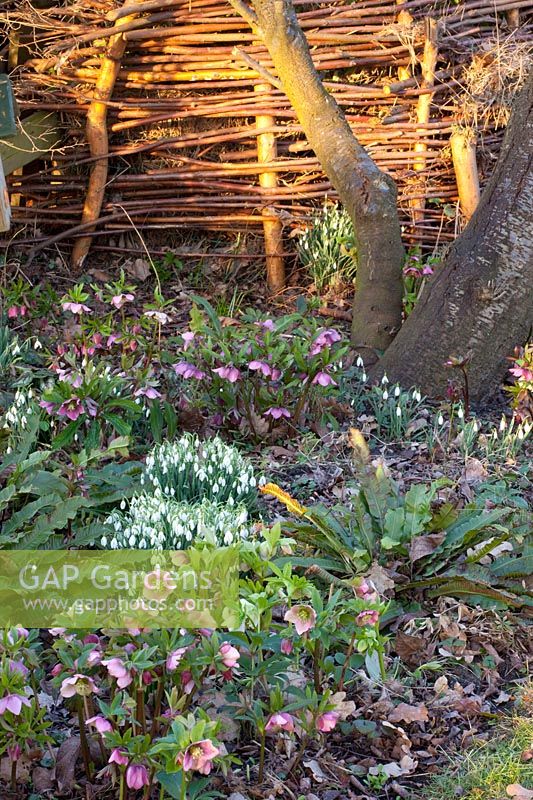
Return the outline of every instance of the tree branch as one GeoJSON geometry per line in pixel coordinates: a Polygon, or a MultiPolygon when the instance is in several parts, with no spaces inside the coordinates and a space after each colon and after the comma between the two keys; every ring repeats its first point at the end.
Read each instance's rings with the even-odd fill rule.
{"type": "Polygon", "coordinates": [[[282,85],[280,80],[272,74],[256,60],[237,47],[234,47],[232,51],[233,55],[237,56],[255,71],[263,77],[276,88],[282,90],[282,85]]]}
{"type": "Polygon", "coordinates": [[[259,26],[258,18],[254,10],[243,0],[229,0],[230,4],[247,23],[257,32],[259,36],[262,36],[259,26]]]}

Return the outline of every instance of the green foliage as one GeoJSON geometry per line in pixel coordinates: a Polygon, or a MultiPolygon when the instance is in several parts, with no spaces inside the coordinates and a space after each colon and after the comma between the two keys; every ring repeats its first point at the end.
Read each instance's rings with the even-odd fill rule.
{"type": "Polygon", "coordinates": [[[67,470],[61,462],[54,460],[48,450],[32,450],[33,441],[23,442],[20,449],[6,456],[0,464],[0,474],[8,475],[4,487],[0,492],[0,514],[3,520],[0,536],[0,549],[61,549],[66,546],[86,546],[95,542],[101,533],[101,527],[93,523],[107,508],[133,493],[139,472],[139,465],[134,462],[104,464],[119,453],[125,454],[127,441],[119,438],[110,443],[105,451],[95,450],[80,454],[67,470]]]}
{"type": "Polygon", "coordinates": [[[308,270],[317,292],[321,293],[329,287],[342,282],[353,283],[356,277],[357,263],[353,225],[347,212],[337,204],[327,204],[313,216],[308,229],[297,238],[297,250],[300,261],[308,270]]]}
{"type": "Polygon", "coordinates": [[[238,428],[241,434],[257,441],[277,438],[289,429],[296,432],[321,413],[323,399],[331,395],[338,382],[333,376],[348,348],[335,329],[321,329],[319,321],[304,313],[296,313],[273,320],[265,319],[252,310],[243,315],[238,324],[224,326],[212,306],[203,298],[194,297],[196,305],[191,313],[191,330],[181,334],[181,359],[172,366],[179,378],[179,390],[196,406],[209,415],[212,425],[238,428]]]}
{"type": "Polygon", "coordinates": [[[403,495],[394,480],[379,466],[373,471],[366,465],[360,475],[359,491],[351,507],[329,510],[318,507],[311,508],[296,522],[288,524],[288,528],[295,538],[319,552],[324,560],[307,559],[308,566],[314,564],[336,575],[350,576],[365,571],[375,560],[385,566],[392,557],[403,559],[410,581],[398,587],[397,592],[426,588],[431,596],[458,595],[473,603],[520,607],[526,605],[533,606],[533,596],[523,580],[533,570],[533,548],[531,516],[528,512],[505,505],[487,510],[483,503],[474,501],[463,508],[457,508],[448,503],[439,505],[435,502],[440,489],[449,482],[444,478],[427,485],[415,484],[403,495]]]}

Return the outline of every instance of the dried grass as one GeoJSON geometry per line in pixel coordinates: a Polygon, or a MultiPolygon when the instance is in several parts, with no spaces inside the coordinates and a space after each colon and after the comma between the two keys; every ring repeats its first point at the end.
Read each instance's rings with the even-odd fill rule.
{"type": "Polygon", "coordinates": [[[531,41],[520,41],[514,32],[504,39],[498,37],[482,42],[481,50],[475,54],[464,70],[461,82],[465,92],[458,97],[457,112],[463,124],[482,128],[492,126],[498,128],[506,126],[509,118],[513,99],[533,65],[533,47],[531,41]]]}

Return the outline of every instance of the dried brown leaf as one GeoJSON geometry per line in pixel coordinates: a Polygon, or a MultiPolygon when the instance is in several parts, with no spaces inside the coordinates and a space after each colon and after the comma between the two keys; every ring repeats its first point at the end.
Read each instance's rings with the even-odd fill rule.
{"type": "Polygon", "coordinates": [[[389,716],[389,721],[395,723],[402,722],[406,723],[419,722],[427,722],[429,718],[428,710],[424,704],[416,705],[412,705],[405,703],[401,703],[393,709],[389,716]]]}
{"type": "Polygon", "coordinates": [[[434,552],[444,540],[446,536],[446,532],[442,531],[421,536],[414,537],[411,542],[409,550],[409,554],[411,562],[414,562],[434,552]]]}

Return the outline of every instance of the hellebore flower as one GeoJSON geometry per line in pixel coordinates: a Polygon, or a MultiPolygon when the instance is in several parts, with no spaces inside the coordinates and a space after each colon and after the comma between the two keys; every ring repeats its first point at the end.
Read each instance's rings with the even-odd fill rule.
{"type": "Polygon", "coordinates": [[[174,671],[177,667],[188,648],[179,648],[169,653],[166,660],[166,669],[169,671],[174,671]]]}
{"type": "Polygon", "coordinates": [[[433,268],[429,265],[425,265],[422,270],[422,274],[425,275],[432,275],[434,272],[433,268]]]}
{"type": "Polygon", "coordinates": [[[213,369],[212,371],[217,374],[222,378],[227,380],[231,383],[235,383],[240,377],[241,373],[239,369],[232,365],[228,365],[213,369]]]}
{"type": "Polygon", "coordinates": [[[320,370],[313,379],[312,384],[318,384],[324,387],[331,386],[329,385],[335,386],[337,385],[336,381],[326,372],[320,370]]]}
{"type": "Polygon", "coordinates": [[[183,690],[185,694],[189,694],[193,691],[195,687],[195,683],[192,674],[189,670],[186,670],[181,673],[181,682],[183,690]]]}
{"type": "Polygon", "coordinates": [[[182,766],[184,771],[196,771],[204,775],[209,775],[213,765],[213,759],[221,752],[208,738],[191,744],[186,750],[183,757],[183,762],[182,766]]]}
{"type": "Polygon", "coordinates": [[[147,769],[144,765],[132,764],[126,768],[126,783],[129,788],[134,789],[139,789],[149,784],[149,777],[147,769]]]}
{"type": "Polygon", "coordinates": [[[27,639],[29,636],[29,630],[21,626],[16,626],[7,633],[7,642],[12,645],[17,641],[21,639],[27,639]]]}
{"type": "Polygon", "coordinates": [[[86,305],[82,303],[78,303],[69,301],[62,303],[62,307],[64,311],[69,310],[75,314],[82,314],[83,312],[88,313],[92,313],[90,308],[86,305]]]}
{"type": "Polygon", "coordinates": [[[19,744],[16,743],[7,747],[7,752],[8,756],[12,762],[16,762],[22,754],[22,750],[19,744]]]}
{"type": "Polygon", "coordinates": [[[55,410],[55,405],[53,402],[49,401],[41,400],[39,403],[39,407],[45,409],[48,414],[53,414],[55,410]]]}
{"type": "Polygon", "coordinates": [[[317,336],[310,349],[309,354],[313,356],[321,352],[325,347],[329,347],[342,339],[341,335],[334,329],[326,329],[317,336]]]}
{"type": "Polygon", "coordinates": [[[317,717],[316,722],[316,727],[318,731],[323,732],[329,732],[334,729],[340,717],[340,713],[333,711],[327,711],[317,717]]]}
{"type": "Polygon", "coordinates": [[[28,698],[24,695],[16,693],[9,693],[0,699],[0,716],[9,711],[16,716],[20,715],[23,705],[31,708],[31,704],[28,698]]]}
{"type": "Polygon", "coordinates": [[[289,732],[294,732],[294,718],[288,713],[282,712],[278,712],[271,715],[266,724],[265,729],[266,732],[272,731],[275,732],[282,730],[289,732]]]}
{"type": "Polygon", "coordinates": [[[270,331],[273,331],[275,327],[274,321],[271,319],[267,319],[263,321],[257,321],[254,323],[255,325],[263,328],[270,331]]]}
{"type": "Polygon", "coordinates": [[[28,669],[22,661],[17,661],[10,659],[8,662],[8,668],[11,673],[18,673],[25,678],[29,673],[28,669]]]}
{"type": "Polygon", "coordinates": [[[144,312],[144,316],[155,319],[160,324],[167,324],[171,319],[170,315],[164,312],[156,310],[151,310],[144,312]]]}
{"type": "Polygon", "coordinates": [[[184,346],[183,349],[186,350],[190,347],[196,335],[196,333],[192,331],[187,331],[181,334],[181,335],[184,342],[184,346]]]}
{"type": "Polygon", "coordinates": [[[117,679],[117,684],[119,688],[125,688],[130,685],[133,679],[130,672],[126,667],[122,659],[115,657],[101,662],[105,667],[106,665],[109,674],[117,679]]]}
{"type": "Polygon", "coordinates": [[[68,698],[75,696],[73,695],[87,696],[92,693],[97,693],[98,689],[91,677],[80,674],[74,674],[74,675],[63,680],[60,690],[61,697],[68,698]]]}
{"type": "Polygon", "coordinates": [[[271,407],[264,412],[263,416],[270,416],[274,419],[279,419],[283,417],[290,418],[291,414],[290,414],[289,410],[283,407],[271,407]]]}
{"type": "Polygon", "coordinates": [[[289,655],[292,653],[293,649],[293,643],[288,639],[282,639],[280,648],[282,653],[285,655],[289,655]]]}
{"type": "Polygon", "coordinates": [[[129,760],[127,755],[124,751],[119,748],[114,748],[111,753],[108,762],[109,764],[114,763],[123,766],[127,765],[129,760]]]}
{"type": "Polygon", "coordinates": [[[237,664],[240,658],[240,652],[234,647],[230,643],[224,642],[219,649],[219,653],[221,656],[223,665],[229,669],[234,668],[237,664]]]}
{"type": "Polygon", "coordinates": [[[266,377],[270,376],[272,372],[271,368],[269,364],[263,361],[257,360],[251,360],[248,365],[249,369],[253,371],[260,371],[262,375],[266,377]]]}
{"type": "Polygon", "coordinates": [[[175,373],[179,376],[181,376],[186,379],[193,378],[200,380],[206,377],[206,373],[194,366],[194,365],[184,361],[181,361],[173,366],[175,373]]]}
{"type": "Polygon", "coordinates": [[[361,612],[357,615],[356,620],[357,625],[362,626],[370,625],[374,625],[378,622],[379,618],[379,612],[376,610],[372,610],[368,609],[361,612]]]}
{"type": "Polygon", "coordinates": [[[110,302],[114,305],[116,309],[120,309],[128,302],[132,302],[134,299],[134,295],[130,293],[122,293],[113,296],[110,302]]]}
{"type": "Polygon", "coordinates": [[[153,387],[149,386],[141,387],[134,391],[134,396],[137,397],[144,396],[150,399],[157,399],[161,397],[161,393],[153,387]]]}
{"type": "Polygon", "coordinates": [[[105,732],[109,732],[113,730],[113,726],[104,716],[100,715],[96,715],[87,719],[86,722],[87,725],[93,725],[99,734],[104,734],[105,732]]]}
{"type": "Polygon", "coordinates": [[[69,400],[62,403],[58,409],[57,414],[60,416],[65,416],[72,421],[75,421],[78,417],[84,413],[84,409],[83,405],[78,397],[74,395],[69,400]]]}
{"type": "Polygon", "coordinates": [[[284,618],[285,621],[293,623],[298,634],[301,635],[309,631],[315,626],[316,620],[316,613],[312,607],[304,604],[294,606],[285,613],[284,618]]]}

